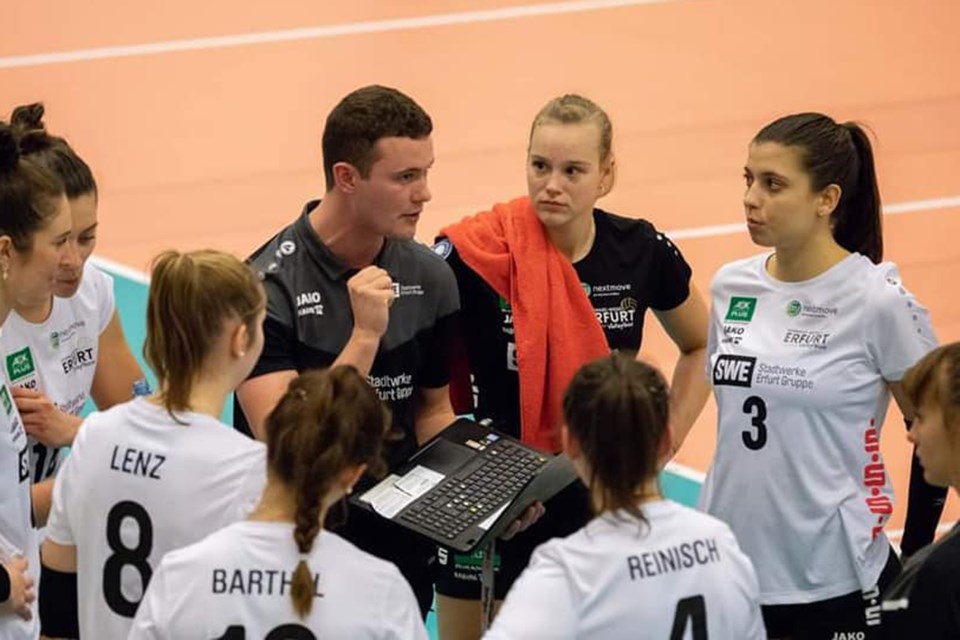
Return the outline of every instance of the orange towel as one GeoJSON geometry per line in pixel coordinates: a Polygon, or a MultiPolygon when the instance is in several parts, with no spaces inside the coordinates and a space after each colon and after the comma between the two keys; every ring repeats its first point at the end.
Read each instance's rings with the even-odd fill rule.
{"type": "Polygon", "coordinates": [[[562,421],[562,397],[574,374],[585,363],[609,353],[607,341],[577,274],[569,260],[552,245],[528,198],[524,197],[493,206],[493,211],[479,213],[441,230],[440,235],[448,237],[464,262],[512,306],[520,384],[521,435],[524,442],[550,452],[560,451],[561,446],[559,428],[562,421]]]}

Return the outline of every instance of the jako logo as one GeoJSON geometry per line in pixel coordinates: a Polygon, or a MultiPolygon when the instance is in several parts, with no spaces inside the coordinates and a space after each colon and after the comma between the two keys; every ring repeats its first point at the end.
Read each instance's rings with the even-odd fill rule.
{"type": "Polygon", "coordinates": [[[836,632],[831,640],[865,640],[866,636],[864,632],[836,632]]]}
{"type": "Polygon", "coordinates": [[[751,387],[756,361],[755,357],[731,355],[724,354],[719,356],[714,366],[712,374],[714,385],[720,385],[744,387],[751,387]]]}

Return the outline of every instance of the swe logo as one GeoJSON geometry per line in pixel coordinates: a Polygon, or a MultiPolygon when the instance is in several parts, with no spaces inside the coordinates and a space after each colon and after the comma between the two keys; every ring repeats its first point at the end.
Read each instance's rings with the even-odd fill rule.
{"type": "Polygon", "coordinates": [[[724,354],[718,357],[713,367],[712,376],[714,385],[724,385],[751,388],[753,376],[757,358],[753,357],[724,354]]]}

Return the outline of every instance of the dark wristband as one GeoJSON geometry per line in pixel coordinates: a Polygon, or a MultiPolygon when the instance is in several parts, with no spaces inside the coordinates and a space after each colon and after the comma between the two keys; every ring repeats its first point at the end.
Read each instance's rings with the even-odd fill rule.
{"type": "Polygon", "coordinates": [[[9,575],[5,566],[0,565],[0,603],[6,602],[10,598],[11,584],[9,575]]]}

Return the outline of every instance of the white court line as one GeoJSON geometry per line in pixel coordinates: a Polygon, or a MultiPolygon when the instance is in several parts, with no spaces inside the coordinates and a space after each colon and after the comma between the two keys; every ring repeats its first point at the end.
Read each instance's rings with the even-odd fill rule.
{"type": "Polygon", "coordinates": [[[144,272],[109,259],[96,256],[91,256],[90,261],[96,266],[114,275],[118,275],[134,282],[145,285],[149,285],[149,276],[144,272]]]}
{"type": "MultiPolygon", "coordinates": [[[[894,215],[954,208],[960,207],[960,196],[947,197],[904,202],[887,205],[883,209],[884,215],[894,215]]],[[[672,238],[698,238],[728,235],[747,231],[744,224],[731,224],[729,225],[715,225],[684,229],[680,229],[665,233],[672,238]]],[[[106,258],[92,257],[94,264],[112,273],[145,285],[149,285],[149,276],[143,272],[106,258]]],[[[705,473],[691,467],[675,462],[669,462],[664,470],[680,477],[702,484],[705,479],[705,473]]],[[[887,532],[891,538],[899,539],[903,530],[887,532]]],[[[940,525],[936,532],[941,533],[951,527],[953,523],[940,525]]]]}
{"type": "Polygon", "coordinates": [[[102,47],[60,52],[0,57],[0,68],[14,68],[152,55],[176,52],[218,49],[232,47],[328,38],[334,37],[478,23],[592,11],[633,6],[673,3],[682,0],[577,0],[573,1],[507,7],[496,9],[420,16],[416,17],[358,22],[231,35],[164,41],[132,45],[102,47]]]}
{"type": "Polygon", "coordinates": [[[706,475],[705,473],[685,465],[671,461],[665,466],[664,471],[669,472],[675,475],[695,482],[702,485],[704,483],[706,475]]]}
{"type": "MultiPolygon", "coordinates": [[[[955,208],[960,208],[960,196],[947,197],[903,202],[886,205],[883,209],[884,215],[895,215],[955,208]]],[[[747,227],[742,223],[736,224],[714,225],[675,230],[663,232],[672,239],[682,239],[712,237],[728,235],[745,232],[747,227]]],[[[91,259],[95,265],[139,283],[149,284],[149,276],[143,272],[109,259],[94,256],[91,259]]],[[[694,475],[699,474],[699,478],[702,482],[703,473],[690,469],[694,475]]],[[[688,469],[682,465],[675,465],[679,468],[688,469]]],[[[688,476],[692,479],[698,479],[693,476],[688,476]]],[[[679,471],[677,475],[685,475],[679,471]]]]}
{"type": "MultiPolygon", "coordinates": [[[[947,197],[921,200],[890,204],[883,207],[883,215],[894,215],[954,208],[960,208],[960,196],[947,197]]],[[[671,239],[686,239],[712,237],[737,234],[746,231],[745,222],[740,223],[706,226],[663,232],[671,239]]]]}

